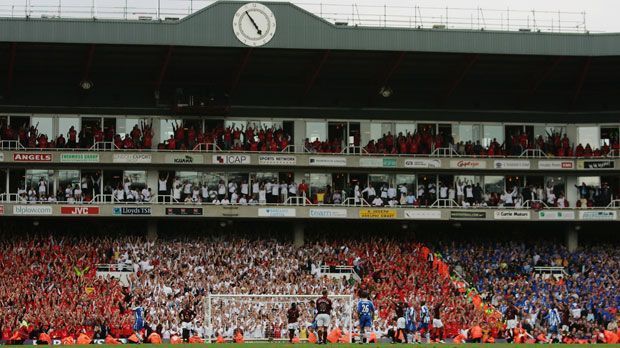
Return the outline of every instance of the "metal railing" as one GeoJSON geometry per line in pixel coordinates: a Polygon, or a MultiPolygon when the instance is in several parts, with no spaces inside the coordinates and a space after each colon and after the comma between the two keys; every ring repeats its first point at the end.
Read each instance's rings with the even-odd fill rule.
{"type": "Polygon", "coordinates": [[[525,208],[533,208],[532,204],[540,204],[540,207],[543,208],[549,208],[549,207],[544,201],[540,200],[527,200],[521,205],[525,208]]]}
{"type": "Polygon", "coordinates": [[[118,146],[113,142],[107,142],[103,141],[105,142],[97,142],[92,146],[88,149],[91,151],[110,151],[119,150],[118,146]]]}
{"type": "MultiPolygon", "coordinates": [[[[325,204],[321,202],[313,203],[308,197],[302,196],[295,196],[293,197],[288,197],[284,203],[264,203],[260,202],[244,204],[234,203],[227,204],[231,206],[305,206],[338,207],[368,207],[380,209],[456,209],[479,210],[522,210],[533,209],[532,203],[537,202],[541,204],[540,209],[551,210],[611,210],[620,209],[620,199],[612,200],[607,206],[577,207],[558,207],[548,206],[545,202],[538,200],[527,200],[520,206],[475,206],[459,205],[454,199],[437,199],[427,206],[410,205],[378,206],[374,206],[361,197],[356,200],[353,196],[345,199],[340,203],[325,204]]],[[[0,203],[7,203],[37,205],[104,205],[108,204],[117,205],[193,205],[198,206],[215,205],[211,202],[187,202],[176,199],[170,195],[152,195],[148,201],[140,200],[118,200],[114,194],[100,194],[96,195],[90,200],[76,201],[72,203],[65,201],[29,201],[26,199],[22,199],[15,193],[2,193],[0,196],[0,203]]]]}
{"type": "Polygon", "coordinates": [[[542,276],[543,278],[547,278],[551,276],[552,276],[557,279],[561,277],[564,278],[568,277],[569,275],[565,268],[560,266],[537,266],[539,267],[534,267],[534,269],[533,273],[538,276],[542,276]]]}
{"type": "Polygon", "coordinates": [[[25,147],[16,140],[2,140],[0,143],[0,151],[56,152],[103,152],[107,151],[128,152],[151,152],[174,153],[200,152],[213,153],[220,153],[224,154],[228,153],[267,154],[279,154],[283,153],[328,156],[337,156],[341,155],[350,156],[400,157],[417,158],[425,158],[436,157],[451,158],[455,157],[462,158],[479,158],[484,159],[488,158],[497,159],[503,158],[512,159],[546,159],[553,158],[571,160],[583,159],[582,160],[610,159],[620,158],[620,151],[612,150],[608,154],[599,156],[587,156],[576,157],[560,156],[556,157],[546,153],[540,149],[529,149],[525,150],[519,155],[478,155],[460,154],[453,147],[439,148],[434,149],[430,154],[395,154],[373,153],[367,151],[365,147],[357,146],[346,147],[339,152],[318,152],[312,151],[304,146],[290,145],[281,150],[273,151],[258,151],[242,150],[236,151],[228,150],[224,150],[215,143],[201,143],[197,144],[190,150],[176,150],[153,148],[127,149],[118,148],[113,142],[98,142],[87,148],[68,147],[56,148],[49,148],[25,147]]]}
{"type": "Polygon", "coordinates": [[[455,149],[451,147],[446,147],[448,148],[436,148],[431,152],[430,156],[433,157],[464,157],[458,153],[455,149]]]}
{"type": "Polygon", "coordinates": [[[519,156],[519,157],[524,158],[545,158],[549,157],[545,152],[540,149],[525,149],[519,156]]]}
{"type": "Polygon", "coordinates": [[[215,143],[200,143],[196,145],[195,145],[193,149],[192,148],[193,151],[210,152],[220,152],[222,151],[220,147],[215,143]]]}
{"type": "Polygon", "coordinates": [[[429,206],[431,207],[460,207],[460,206],[455,200],[451,199],[438,199],[429,206]]]}
{"type": "Polygon", "coordinates": [[[0,142],[0,150],[4,151],[19,150],[25,150],[26,148],[17,141],[15,140],[3,140],[1,141],[0,142]]]}
{"type": "MultiPolygon", "coordinates": [[[[550,32],[588,32],[585,12],[520,10],[510,9],[498,9],[416,6],[407,5],[397,6],[378,3],[369,5],[349,4],[335,1],[331,2],[323,2],[292,0],[294,4],[315,15],[337,26],[384,27],[444,30],[454,29],[512,31],[529,32],[539,31],[550,32]]],[[[137,0],[112,0],[99,5],[94,1],[78,2],[67,0],[50,1],[40,0],[9,0],[0,4],[0,17],[17,17],[53,19],[67,18],[119,19],[130,20],[175,22],[217,2],[213,0],[158,0],[154,4],[137,0]]]]}
{"type": "Polygon", "coordinates": [[[283,204],[286,205],[302,206],[309,205],[313,205],[313,203],[312,203],[305,195],[301,196],[288,197],[283,204]]]}
{"type": "Polygon", "coordinates": [[[134,273],[134,270],[132,266],[125,264],[97,264],[96,267],[96,271],[99,272],[121,272],[134,273]]]}
{"type": "Polygon", "coordinates": [[[322,264],[319,268],[319,276],[327,275],[335,277],[342,275],[347,275],[352,278],[357,282],[361,281],[361,279],[355,270],[353,266],[344,265],[332,266],[322,264]]]}

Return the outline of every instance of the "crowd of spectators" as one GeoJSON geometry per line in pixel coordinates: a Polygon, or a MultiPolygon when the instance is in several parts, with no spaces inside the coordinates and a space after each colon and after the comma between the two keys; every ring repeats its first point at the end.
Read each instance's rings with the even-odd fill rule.
{"type": "Polygon", "coordinates": [[[173,125],[173,132],[168,139],[158,145],[158,149],[177,150],[192,150],[202,143],[203,149],[214,150],[213,143],[221,150],[225,151],[276,152],[286,151],[292,141],[291,136],[281,127],[267,127],[263,125],[258,126],[255,124],[246,126],[233,123],[229,126],[220,125],[203,131],[198,127],[191,125],[175,122],[173,125]]]}
{"type": "MultiPolygon", "coordinates": [[[[529,201],[527,206],[537,209],[545,207],[568,208],[570,204],[561,185],[554,185],[548,182],[546,186],[534,185],[520,186],[514,185],[505,189],[489,188],[485,190],[480,184],[467,180],[459,180],[452,184],[445,182],[421,184],[408,184],[390,185],[386,183],[369,183],[365,188],[354,182],[350,188],[340,189],[333,189],[330,185],[311,194],[311,201],[316,204],[337,204],[348,198],[353,198],[352,204],[362,204],[363,200],[370,205],[378,207],[387,206],[393,207],[400,206],[427,207],[436,203],[442,206],[450,206],[455,205],[465,207],[511,207],[522,208],[526,207],[525,203],[529,201]]],[[[599,186],[594,186],[583,184],[577,186],[578,196],[574,198],[573,205],[580,207],[605,207],[614,199],[615,195],[608,183],[604,182],[599,186]]]]}
{"type": "MultiPolygon", "coordinates": [[[[371,291],[378,310],[377,327],[384,331],[391,327],[394,301],[407,299],[413,303],[443,301],[449,325],[465,320],[464,312],[474,310],[456,290],[444,270],[439,271],[436,264],[428,261],[429,250],[418,243],[400,243],[382,240],[352,241],[318,241],[299,248],[288,242],[224,236],[154,241],[128,237],[112,239],[104,237],[59,238],[48,237],[15,239],[2,242],[0,279],[4,285],[16,283],[19,288],[0,286],[0,304],[5,308],[0,318],[0,328],[4,339],[34,337],[42,331],[59,338],[85,331],[91,336],[103,332],[118,337],[131,336],[132,305],[138,303],[144,307],[146,322],[166,339],[183,331],[178,312],[189,305],[197,314],[192,324],[196,332],[204,337],[219,335],[230,337],[239,328],[250,338],[277,337],[286,327],[285,311],[268,311],[274,308],[286,308],[289,301],[274,303],[253,301],[250,307],[247,302],[223,299],[212,302],[212,329],[206,321],[205,297],[209,294],[316,294],[325,288],[332,294],[352,294],[361,287],[371,291]],[[353,264],[363,278],[360,285],[350,279],[321,276],[318,269],[321,264],[330,265],[353,264]],[[124,285],[113,278],[96,276],[95,268],[98,263],[116,264],[134,269],[124,285]]],[[[336,305],[335,324],[346,328],[349,324],[347,312],[351,310],[348,300],[336,305]]],[[[312,312],[308,310],[302,318],[305,324],[313,322],[312,312]]],[[[310,304],[306,298],[306,310],[310,304]]]]}
{"type": "MultiPolygon", "coordinates": [[[[451,134],[441,131],[437,134],[424,128],[413,133],[408,132],[404,134],[401,132],[394,136],[390,131],[379,139],[372,139],[364,148],[367,153],[376,154],[393,154],[429,155],[436,149],[449,148],[459,155],[480,157],[507,156],[520,156],[525,150],[541,150],[546,154],[561,157],[599,157],[608,155],[611,151],[620,152],[620,144],[617,138],[611,139],[610,145],[606,144],[600,148],[593,147],[590,143],[585,145],[580,144],[574,145],[566,135],[556,131],[539,136],[532,141],[526,132],[507,135],[507,141],[500,144],[496,138],[492,139],[489,144],[485,146],[479,141],[463,141],[455,142],[451,134]]],[[[324,151],[328,153],[337,151],[324,151]]]]}
{"type": "MultiPolygon", "coordinates": [[[[545,207],[568,208],[571,204],[561,185],[554,185],[549,182],[546,186],[534,185],[521,186],[515,185],[502,190],[490,188],[486,190],[479,183],[457,180],[453,185],[445,182],[422,184],[400,184],[396,186],[385,183],[369,183],[366,187],[362,187],[355,181],[352,186],[340,189],[328,185],[323,188],[315,188],[311,191],[305,180],[298,184],[292,180],[262,179],[248,183],[245,179],[225,181],[220,179],[216,184],[205,182],[198,182],[167,175],[159,178],[158,190],[159,202],[174,202],[190,204],[240,205],[291,204],[340,204],[351,198],[349,204],[359,205],[366,203],[375,207],[396,206],[426,207],[436,204],[443,206],[482,207],[507,207],[540,209],[545,207]],[[288,200],[297,197],[301,199],[288,200]]],[[[84,176],[79,184],[67,184],[55,193],[49,192],[51,186],[44,177],[27,189],[18,188],[17,199],[23,203],[48,202],[65,202],[71,204],[78,204],[88,202],[99,192],[101,176],[97,174],[84,176]]],[[[114,201],[147,203],[151,201],[155,193],[146,185],[133,183],[129,177],[125,177],[120,183],[104,186],[103,193],[112,196],[114,201]]],[[[584,183],[575,186],[578,194],[574,199],[572,205],[578,207],[607,207],[616,195],[606,181],[599,186],[594,186],[584,183]]]]}
{"type": "MultiPolygon", "coordinates": [[[[566,134],[553,130],[536,138],[524,131],[506,135],[506,142],[500,143],[495,137],[486,146],[479,141],[455,141],[451,133],[442,131],[435,133],[433,126],[410,132],[393,135],[390,131],[378,139],[370,140],[364,148],[365,152],[372,154],[394,154],[428,155],[438,148],[450,148],[459,155],[480,157],[495,156],[519,156],[526,150],[542,150],[545,154],[560,157],[601,157],[611,153],[620,154],[620,143],[616,135],[608,143],[600,147],[590,144],[573,144],[566,134]]],[[[173,121],[171,138],[162,140],[156,147],[162,150],[194,150],[198,145],[201,149],[231,151],[272,152],[286,151],[293,141],[292,136],[280,126],[250,125],[220,124],[208,129],[189,123],[173,121]]],[[[69,130],[55,138],[39,132],[38,126],[25,124],[20,127],[10,127],[5,124],[0,124],[0,140],[16,140],[25,148],[89,148],[96,143],[113,143],[117,149],[152,149],[154,133],[152,123],[142,120],[123,136],[117,133],[113,125],[102,128],[98,126],[84,127],[78,132],[75,126],[71,126],[69,130]]],[[[321,141],[304,139],[304,151],[314,153],[341,153],[346,146],[342,138],[338,137],[321,141]]],[[[360,136],[356,134],[352,145],[356,148],[355,154],[360,144],[360,136]]]]}
{"type": "MultiPolygon", "coordinates": [[[[494,337],[515,338],[503,322],[510,319],[512,305],[518,309],[519,325],[536,337],[538,333],[589,340],[601,329],[614,326],[620,299],[618,291],[620,255],[614,247],[587,247],[572,253],[551,244],[479,243],[438,245],[435,253],[423,244],[410,240],[366,237],[359,239],[318,239],[300,247],[288,242],[228,234],[177,239],[151,240],[135,237],[21,237],[2,240],[0,260],[0,301],[3,311],[0,317],[0,330],[3,340],[18,341],[44,332],[58,339],[85,332],[91,337],[127,337],[132,334],[133,305],[145,307],[146,326],[166,339],[181,334],[183,326],[179,313],[186,307],[197,313],[190,326],[197,336],[231,338],[240,331],[248,338],[279,338],[285,330],[288,299],[258,298],[261,294],[303,295],[316,294],[327,288],[330,294],[355,294],[362,289],[370,293],[376,308],[375,332],[386,333],[394,326],[394,313],[396,305],[404,302],[419,313],[423,304],[433,308],[438,304],[447,337],[454,337],[480,322],[494,337]],[[353,267],[362,280],[358,283],[350,279],[324,276],[320,272],[320,265],[333,266],[348,265],[353,267]],[[95,274],[99,263],[117,265],[134,270],[124,282],[95,274]],[[533,272],[535,266],[563,266],[566,272],[562,278],[544,277],[533,272]],[[242,298],[212,298],[211,303],[211,327],[208,322],[206,297],[210,294],[245,294],[258,296],[242,298]],[[466,290],[464,282],[452,280],[450,268],[469,281],[475,290],[466,290]],[[504,316],[499,322],[495,314],[504,316]]],[[[333,325],[348,329],[350,308],[347,301],[336,300],[333,325]]],[[[309,326],[313,319],[312,303],[306,298],[301,300],[301,326],[309,326]]]]}
{"type": "Polygon", "coordinates": [[[48,149],[57,148],[79,148],[86,149],[90,148],[97,143],[104,143],[112,144],[119,149],[148,149],[152,148],[153,131],[152,124],[145,121],[140,121],[140,125],[136,124],[124,137],[117,133],[114,126],[107,126],[103,128],[99,126],[88,127],[84,127],[78,132],[74,126],[70,127],[66,134],[62,133],[55,138],[39,132],[38,125],[29,125],[25,124],[19,128],[9,127],[5,124],[0,125],[0,140],[5,140],[18,141],[20,145],[26,148],[48,149]]]}
{"type": "Polygon", "coordinates": [[[444,260],[453,266],[455,270],[463,275],[480,294],[481,298],[488,302],[506,316],[512,306],[516,307],[519,326],[535,338],[541,333],[563,338],[559,341],[582,339],[599,341],[598,334],[606,330],[615,332],[617,328],[616,320],[620,303],[620,254],[614,245],[587,246],[571,252],[556,243],[544,242],[531,242],[527,243],[513,242],[472,242],[441,245],[438,249],[444,260]],[[540,266],[551,267],[561,267],[562,271],[553,275],[545,272],[536,272],[535,268],[540,266]]]}

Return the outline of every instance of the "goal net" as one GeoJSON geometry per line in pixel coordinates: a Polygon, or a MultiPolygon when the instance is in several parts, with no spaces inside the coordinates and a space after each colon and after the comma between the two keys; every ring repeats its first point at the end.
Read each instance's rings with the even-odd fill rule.
{"type": "MultiPolygon", "coordinates": [[[[228,339],[232,338],[236,330],[241,330],[246,341],[288,340],[288,327],[287,312],[292,303],[296,303],[300,313],[300,317],[298,321],[299,327],[296,331],[296,336],[303,340],[307,338],[307,328],[313,325],[315,314],[313,304],[321,295],[281,295],[223,294],[209,294],[205,300],[204,307],[207,324],[214,337],[219,335],[228,339]]],[[[354,302],[353,295],[329,295],[333,305],[329,330],[339,328],[344,332],[351,334],[353,327],[353,314],[354,302]]]]}

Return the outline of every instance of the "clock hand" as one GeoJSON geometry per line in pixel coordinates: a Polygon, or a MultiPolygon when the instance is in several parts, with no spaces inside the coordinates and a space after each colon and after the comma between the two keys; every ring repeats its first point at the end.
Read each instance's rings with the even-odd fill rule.
{"type": "Polygon", "coordinates": [[[249,13],[247,12],[249,11],[245,11],[245,13],[251,21],[255,28],[256,28],[257,32],[258,35],[262,35],[262,32],[258,27],[256,23],[249,13]]]}

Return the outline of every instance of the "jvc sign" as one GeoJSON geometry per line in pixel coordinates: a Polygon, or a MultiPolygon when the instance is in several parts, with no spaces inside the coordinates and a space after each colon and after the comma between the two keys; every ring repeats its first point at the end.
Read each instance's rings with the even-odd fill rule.
{"type": "Polygon", "coordinates": [[[96,206],[62,206],[61,209],[61,214],[64,215],[98,215],[100,211],[100,208],[96,206]]]}

